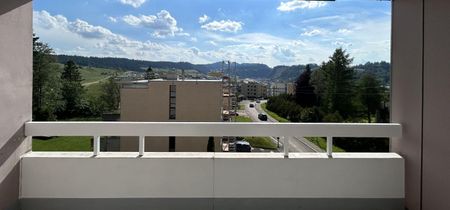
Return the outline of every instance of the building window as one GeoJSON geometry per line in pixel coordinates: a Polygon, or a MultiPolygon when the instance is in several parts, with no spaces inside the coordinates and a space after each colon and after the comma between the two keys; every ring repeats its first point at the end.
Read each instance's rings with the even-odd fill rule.
{"type": "Polygon", "coordinates": [[[171,120],[175,120],[176,118],[176,85],[170,85],[169,96],[169,119],[171,120]]]}
{"type": "Polygon", "coordinates": [[[176,137],[169,137],[169,152],[175,152],[176,137]]]}

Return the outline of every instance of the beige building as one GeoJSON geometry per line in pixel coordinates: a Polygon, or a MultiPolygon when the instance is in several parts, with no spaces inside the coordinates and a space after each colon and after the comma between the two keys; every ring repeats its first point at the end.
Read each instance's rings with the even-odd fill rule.
{"type": "MultiPolygon", "coordinates": [[[[223,101],[222,82],[219,80],[153,80],[149,82],[143,81],[124,85],[121,89],[121,121],[148,122],[221,122],[223,101]]],[[[209,137],[147,137],[145,150],[149,152],[166,152],[170,151],[181,152],[207,152],[209,137]]],[[[138,151],[138,137],[122,137],[120,143],[120,151],[138,151]]],[[[215,151],[221,151],[221,138],[214,138],[215,151]]]]}
{"type": "Polygon", "coordinates": [[[283,94],[287,94],[291,95],[295,94],[295,84],[293,83],[273,83],[271,84],[270,85],[269,91],[269,96],[277,96],[283,94]]]}
{"type": "Polygon", "coordinates": [[[239,91],[241,96],[242,94],[245,98],[249,99],[266,98],[267,96],[267,86],[263,84],[256,82],[249,81],[245,81],[241,83],[239,89],[241,90],[239,91]]]}

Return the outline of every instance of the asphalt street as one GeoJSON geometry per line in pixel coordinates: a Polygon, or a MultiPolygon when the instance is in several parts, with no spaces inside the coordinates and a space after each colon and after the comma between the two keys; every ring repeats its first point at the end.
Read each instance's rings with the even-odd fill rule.
{"type": "MultiPolygon", "coordinates": [[[[314,144],[302,137],[294,137],[289,143],[289,152],[321,152],[324,150],[322,150],[314,144]]],[[[241,104],[245,105],[245,112],[247,116],[251,118],[254,122],[262,122],[262,121],[258,119],[258,113],[262,113],[266,114],[261,107],[261,103],[267,102],[266,101],[262,101],[259,103],[248,101],[242,101],[241,104]],[[255,105],[255,107],[253,108],[249,108],[251,103],[255,105]]],[[[278,122],[278,121],[274,119],[267,114],[268,118],[268,122],[278,122]]],[[[277,141],[276,137],[271,137],[276,145],[277,141]]],[[[281,140],[280,139],[281,144],[279,145],[283,145],[281,140]]],[[[284,148],[280,148],[281,152],[284,148]]]]}

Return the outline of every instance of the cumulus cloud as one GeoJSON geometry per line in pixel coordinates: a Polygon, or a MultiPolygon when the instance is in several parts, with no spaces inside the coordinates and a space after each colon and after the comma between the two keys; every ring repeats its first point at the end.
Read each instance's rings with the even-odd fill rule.
{"type": "Polygon", "coordinates": [[[352,31],[348,29],[342,28],[343,29],[339,29],[337,32],[341,34],[345,34],[344,35],[352,33],[352,31]]]}
{"type": "Polygon", "coordinates": [[[144,41],[134,40],[119,34],[114,33],[104,27],[92,25],[85,21],[81,20],[69,21],[66,17],[59,15],[54,16],[45,11],[35,11],[33,17],[33,27],[35,31],[42,40],[47,42],[54,47],[56,53],[65,54],[73,54],[85,56],[98,56],[102,57],[106,56],[123,57],[133,59],[158,60],[179,61],[180,59],[199,63],[207,62],[199,56],[200,52],[181,45],[174,45],[144,41]]]}
{"type": "Polygon", "coordinates": [[[352,45],[352,43],[348,42],[338,41],[336,41],[332,43],[334,45],[338,47],[347,48],[351,47],[352,45]]]}
{"type": "Polygon", "coordinates": [[[135,8],[138,8],[146,2],[148,0],[120,0],[121,3],[127,5],[129,5],[135,8]]]}
{"type": "Polygon", "coordinates": [[[325,33],[325,32],[319,29],[312,29],[314,30],[306,31],[300,35],[305,36],[311,37],[313,36],[324,35],[325,33]]]}
{"type": "Polygon", "coordinates": [[[69,30],[86,38],[104,38],[109,36],[113,34],[111,31],[103,27],[99,26],[95,26],[91,25],[85,21],[78,19],[73,22],[69,22],[68,27],[69,30]]]}
{"type": "Polygon", "coordinates": [[[68,23],[68,21],[64,16],[60,15],[53,16],[48,13],[47,11],[43,10],[44,11],[34,12],[33,19],[34,17],[33,23],[38,25],[46,29],[50,29],[58,27],[66,27],[68,23]]]}
{"type": "Polygon", "coordinates": [[[209,19],[209,18],[205,13],[203,16],[199,17],[199,23],[201,24],[206,23],[209,19]]]}
{"type": "Polygon", "coordinates": [[[218,46],[218,44],[214,41],[208,41],[209,44],[214,46],[218,46]]]}
{"type": "Polygon", "coordinates": [[[186,35],[185,33],[181,33],[184,29],[177,27],[177,22],[175,18],[171,16],[169,12],[165,10],[161,10],[160,12],[155,15],[143,15],[137,16],[131,15],[127,15],[122,18],[123,21],[128,24],[134,26],[139,26],[152,29],[154,31],[153,35],[157,37],[175,36],[178,32],[181,35],[186,35]]]}
{"type": "Polygon", "coordinates": [[[292,1],[285,2],[281,2],[278,8],[276,8],[280,11],[285,12],[289,12],[294,11],[298,9],[312,9],[322,7],[326,5],[327,5],[327,3],[322,1],[315,1],[297,0],[290,0],[292,1]]]}
{"type": "Polygon", "coordinates": [[[95,26],[91,25],[85,21],[78,19],[74,21],[68,21],[66,17],[59,15],[53,16],[44,10],[39,12],[34,12],[34,20],[35,24],[47,29],[59,28],[60,29],[72,32],[86,38],[104,38],[111,35],[112,33],[111,31],[103,27],[99,26],[95,26]]]}
{"type": "Polygon", "coordinates": [[[118,21],[117,18],[111,17],[112,16],[108,17],[108,20],[111,22],[116,23],[118,21]]]}
{"type": "Polygon", "coordinates": [[[192,52],[193,53],[196,55],[198,55],[200,51],[198,48],[194,47],[190,48],[190,49],[192,52]]]}
{"type": "Polygon", "coordinates": [[[208,23],[201,26],[201,28],[211,31],[231,32],[234,33],[238,32],[238,31],[242,30],[242,26],[245,25],[241,22],[234,21],[228,20],[222,20],[220,21],[213,21],[208,23]]]}

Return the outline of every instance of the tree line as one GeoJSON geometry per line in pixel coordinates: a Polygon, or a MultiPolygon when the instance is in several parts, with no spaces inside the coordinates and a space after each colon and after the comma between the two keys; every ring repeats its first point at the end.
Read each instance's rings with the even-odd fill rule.
{"type": "MultiPolygon", "coordinates": [[[[313,72],[308,64],[305,70],[297,79],[295,95],[282,95],[270,98],[267,104],[268,109],[289,120],[295,122],[389,122],[389,110],[387,105],[389,101],[389,92],[377,76],[370,71],[358,72],[351,65],[353,60],[345,50],[338,48],[329,58],[328,62],[324,62],[313,72]]],[[[374,141],[369,140],[365,141],[359,141],[346,138],[337,138],[335,144],[348,151],[384,151],[388,150],[388,143],[386,140],[374,141]]]]}
{"type": "Polygon", "coordinates": [[[119,107],[120,96],[119,91],[119,87],[115,80],[115,76],[111,77],[105,82],[101,84],[102,94],[97,97],[93,97],[86,94],[86,90],[82,83],[83,79],[80,71],[80,67],[74,61],[69,60],[65,63],[62,72],[59,67],[53,50],[48,44],[39,41],[39,37],[33,36],[33,94],[32,92],[33,101],[32,105],[33,109],[33,120],[40,121],[68,120],[74,118],[92,118],[99,117],[105,112],[111,112],[116,111],[119,107]]]}

